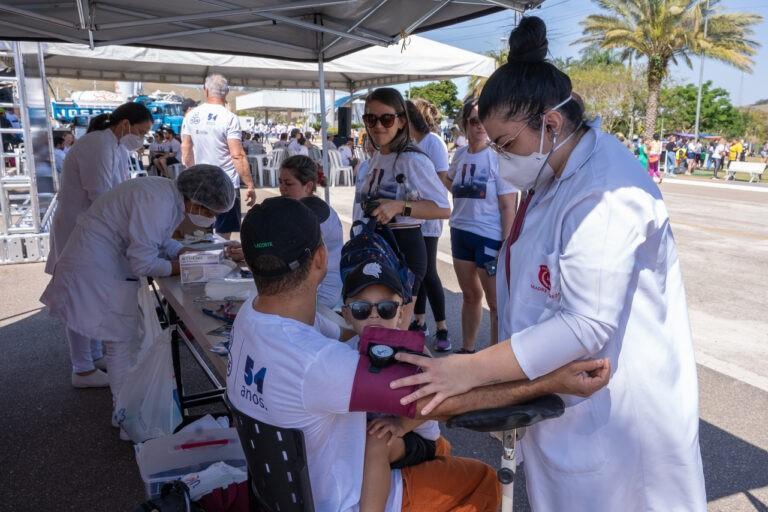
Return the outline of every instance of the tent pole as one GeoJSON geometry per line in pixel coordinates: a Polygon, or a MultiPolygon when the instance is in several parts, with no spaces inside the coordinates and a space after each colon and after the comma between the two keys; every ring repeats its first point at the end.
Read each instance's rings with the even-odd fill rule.
{"type": "Polygon", "coordinates": [[[321,134],[323,152],[322,157],[322,167],[326,177],[326,184],[324,192],[325,200],[330,206],[330,189],[331,179],[329,163],[329,147],[327,139],[326,103],[325,94],[324,59],[322,50],[318,55],[319,82],[320,96],[321,134]]]}

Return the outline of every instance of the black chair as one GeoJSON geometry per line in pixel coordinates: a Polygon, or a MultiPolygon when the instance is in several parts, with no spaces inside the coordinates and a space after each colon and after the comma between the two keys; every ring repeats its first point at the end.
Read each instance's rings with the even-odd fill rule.
{"type": "Polygon", "coordinates": [[[233,417],[246,458],[249,476],[249,488],[251,492],[251,510],[262,510],[266,512],[314,512],[314,507],[305,450],[304,434],[299,430],[275,427],[256,420],[238,411],[227,402],[233,417]]]}

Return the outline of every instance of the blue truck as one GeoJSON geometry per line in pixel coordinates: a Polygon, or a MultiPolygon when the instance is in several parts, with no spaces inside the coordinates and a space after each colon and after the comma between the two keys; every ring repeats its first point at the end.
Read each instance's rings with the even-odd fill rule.
{"type": "MultiPolygon", "coordinates": [[[[78,125],[96,115],[112,112],[120,103],[110,102],[96,102],[85,104],[79,104],[74,101],[52,101],[52,117],[61,123],[78,125]]],[[[140,95],[130,100],[143,104],[151,111],[153,118],[153,132],[165,126],[170,126],[178,136],[180,132],[183,119],[182,107],[180,102],[156,99],[146,95],[140,95]]]]}

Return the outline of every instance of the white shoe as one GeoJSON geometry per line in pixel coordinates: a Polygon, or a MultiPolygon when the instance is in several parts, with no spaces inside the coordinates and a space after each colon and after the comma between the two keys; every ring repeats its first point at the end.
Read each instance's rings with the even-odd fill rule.
{"type": "Polygon", "coordinates": [[[107,366],[106,359],[107,358],[103,357],[93,361],[94,365],[97,369],[106,372],[107,370],[107,366]]]}
{"type": "Polygon", "coordinates": [[[107,374],[98,369],[95,370],[95,371],[87,375],[80,375],[73,372],[71,376],[71,382],[74,388],[94,388],[109,387],[109,380],[107,374]]]}

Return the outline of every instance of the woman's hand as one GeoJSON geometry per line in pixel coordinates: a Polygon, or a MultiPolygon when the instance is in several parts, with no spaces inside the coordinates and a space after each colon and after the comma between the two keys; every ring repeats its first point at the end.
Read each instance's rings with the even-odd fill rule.
{"type": "Polygon", "coordinates": [[[373,420],[368,423],[368,435],[376,435],[379,439],[383,439],[389,434],[387,444],[390,446],[394,438],[401,438],[408,432],[402,423],[402,419],[398,417],[381,417],[373,420]]]}
{"type": "Polygon", "coordinates": [[[388,224],[395,216],[399,215],[403,212],[405,205],[403,201],[384,199],[377,199],[379,206],[373,210],[371,217],[375,219],[382,224],[388,224]]]}
{"type": "Polygon", "coordinates": [[[415,391],[401,400],[401,404],[406,405],[428,396],[435,395],[420,413],[425,417],[447,398],[467,392],[480,384],[474,381],[472,369],[474,361],[474,355],[454,355],[442,358],[436,359],[400,352],[395,357],[398,361],[411,364],[421,368],[422,372],[415,375],[395,380],[389,385],[393,389],[417,385],[421,386],[415,391]]]}
{"type": "Polygon", "coordinates": [[[242,246],[239,242],[231,241],[224,249],[225,258],[226,257],[236,262],[240,262],[244,261],[244,254],[242,246]]]}

